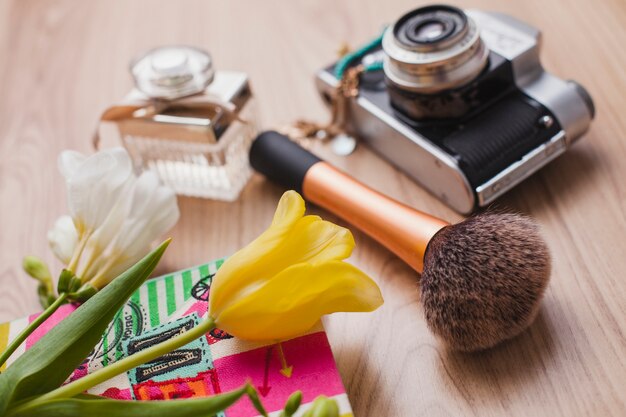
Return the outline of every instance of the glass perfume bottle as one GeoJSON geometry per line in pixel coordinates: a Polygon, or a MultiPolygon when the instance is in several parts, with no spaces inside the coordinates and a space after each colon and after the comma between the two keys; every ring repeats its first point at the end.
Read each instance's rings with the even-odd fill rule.
{"type": "Polygon", "coordinates": [[[214,70],[211,56],[205,51],[190,46],[169,46],[152,49],[133,60],[130,68],[136,87],[119,103],[103,112],[99,126],[96,143],[122,143],[130,154],[137,170],[150,169],[157,173],[164,183],[183,195],[230,201],[235,200],[250,177],[251,171],[248,161],[248,150],[256,132],[256,109],[247,74],[240,72],[214,70]]]}

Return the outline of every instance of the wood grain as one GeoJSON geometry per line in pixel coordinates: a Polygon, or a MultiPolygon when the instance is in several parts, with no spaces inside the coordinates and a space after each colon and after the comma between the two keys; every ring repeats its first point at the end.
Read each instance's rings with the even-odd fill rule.
{"type": "MultiPolygon", "coordinates": [[[[470,355],[447,352],[430,334],[422,317],[416,275],[389,252],[362,234],[355,233],[358,245],[352,261],[378,280],[387,302],[376,314],[338,314],[325,319],[333,350],[357,416],[457,416],[478,415],[539,416],[626,415],[626,117],[626,3],[622,0],[583,1],[549,0],[503,1],[498,0],[457,1],[460,7],[478,7],[512,14],[544,30],[542,59],[547,69],[560,76],[575,79],[587,87],[595,99],[598,114],[588,135],[574,148],[500,200],[499,206],[531,214],[541,223],[553,255],[554,273],[538,320],[524,335],[487,352],[470,355]]],[[[0,320],[9,320],[38,310],[34,285],[20,270],[21,256],[36,253],[57,267],[44,239],[55,218],[66,210],[63,182],[56,170],[56,154],[67,147],[90,152],[90,136],[101,111],[121,98],[131,86],[126,63],[137,52],[159,44],[195,44],[211,50],[218,68],[247,70],[259,100],[263,126],[277,126],[301,117],[324,120],[329,116],[317,96],[312,80],[313,72],[333,59],[341,42],[357,45],[377,34],[382,25],[417,5],[409,1],[196,1],[99,1],[1,0],[0,13],[0,320]]],[[[174,241],[160,269],[173,270],[232,253],[265,229],[281,190],[255,176],[236,204],[181,198],[182,219],[173,232],[174,241]]],[[[320,146],[316,150],[356,177],[398,199],[453,222],[461,218],[363,146],[347,158],[336,157],[320,146]]]]}

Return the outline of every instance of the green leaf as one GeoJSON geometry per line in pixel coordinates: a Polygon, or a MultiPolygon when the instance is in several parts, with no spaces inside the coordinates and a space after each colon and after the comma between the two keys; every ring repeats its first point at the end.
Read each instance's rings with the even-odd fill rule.
{"type": "Polygon", "coordinates": [[[77,395],[72,398],[74,399],[93,400],[102,400],[106,398],[98,395],[92,394],[90,394],[85,392],[77,395]]]}
{"type": "Polygon", "coordinates": [[[300,407],[302,400],[302,392],[298,390],[291,394],[285,404],[284,409],[281,414],[281,416],[286,417],[290,417],[294,415],[300,407]]]}
{"type": "Polygon", "coordinates": [[[261,416],[267,417],[268,415],[263,405],[260,400],[260,399],[256,390],[253,386],[248,384],[245,388],[248,396],[250,400],[254,407],[261,416]]]}
{"type": "Polygon", "coordinates": [[[66,417],[152,417],[156,416],[179,417],[189,417],[212,416],[230,406],[247,393],[247,385],[245,387],[226,393],[204,398],[157,401],[133,401],[106,399],[94,399],[76,398],[51,400],[34,406],[25,405],[9,413],[6,417],[39,417],[43,416],[66,417]]]}
{"type": "Polygon", "coordinates": [[[18,358],[0,377],[0,416],[4,415],[10,407],[21,400],[48,392],[60,386],[83,361],[101,338],[104,331],[117,312],[132,294],[151,274],[169,244],[167,240],[132,267],[123,273],[47,333],[37,343],[18,358]]]}

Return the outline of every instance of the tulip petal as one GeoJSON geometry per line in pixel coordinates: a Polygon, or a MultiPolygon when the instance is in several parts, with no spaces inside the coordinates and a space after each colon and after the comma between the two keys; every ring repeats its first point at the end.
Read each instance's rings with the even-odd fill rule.
{"type": "Polygon", "coordinates": [[[230,294],[238,291],[249,282],[260,274],[257,262],[275,251],[291,228],[305,213],[305,203],[301,196],[295,191],[287,191],[282,196],[277,207],[270,227],[266,230],[252,242],[229,257],[221,267],[218,274],[214,278],[211,286],[210,309],[216,311],[222,308],[230,294]]]}
{"type": "Polygon", "coordinates": [[[71,217],[66,215],[57,219],[52,229],[48,231],[47,237],[51,249],[57,258],[67,265],[69,262],[78,243],[78,237],[77,232],[71,217]]]}
{"type": "Polygon", "coordinates": [[[304,263],[291,266],[258,287],[250,289],[248,293],[235,300],[217,316],[212,316],[216,321],[218,327],[239,338],[255,341],[268,341],[289,339],[304,333],[314,326],[322,315],[340,311],[349,312],[358,312],[373,311],[383,303],[382,295],[376,283],[359,269],[347,263],[338,261],[329,261],[317,264],[304,263]]]}
{"type": "Polygon", "coordinates": [[[317,216],[302,216],[305,208],[303,199],[294,191],[289,191],[284,194],[279,203],[271,226],[254,241],[227,259],[213,280],[210,301],[210,310],[217,313],[224,307],[226,299],[230,299],[239,293],[271,279],[285,269],[292,265],[305,262],[314,263],[332,260],[340,260],[349,257],[355,244],[351,232],[347,229],[321,219],[317,216]]]}
{"type": "Polygon", "coordinates": [[[292,190],[288,190],[282,195],[275,212],[271,225],[274,226],[288,227],[303,216],[305,211],[305,203],[301,196],[296,192],[292,190]]]}
{"type": "Polygon", "coordinates": [[[330,260],[340,260],[348,258],[350,256],[355,245],[354,238],[349,230],[322,219],[318,216],[313,216],[309,215],[304,217],[297,222],[281,246],[280,260],[274,263],[282,264],[277,268],[283,269],[287,266],[303,262],[315,263],[330,260]]]}

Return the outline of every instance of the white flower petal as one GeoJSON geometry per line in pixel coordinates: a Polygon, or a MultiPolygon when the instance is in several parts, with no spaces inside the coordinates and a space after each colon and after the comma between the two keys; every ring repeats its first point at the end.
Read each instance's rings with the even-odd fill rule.
{"type": "Polygon", "coordinates": [[[140,183],[139,179],[135,185],[133,200],[137,203],[131,208],[129,216],[124,222],[115,241],[110,249],[110,254],[115,254],[119,258],[110,269],[93,283],[99,288],[107,284],[113,279],[138,261],[149,252],[152,242],[175,225],[179,217],[179,210],[175,194],[169,187],[159,186],[151,193],[145,193],[155,185],[151,180],[144,178],[140,183]]]}
{"type": "Polygon", "coordinates": [[[83,227],[94,230],[104,222],[127,184],[133,177],[131,160],[126,151],[122,147],[99,152],[87,158],[78,166],[67,180],[68,194],[68,204],[72,215],[80,230],[83,227]]]}
{"type": "Polygon", "coordinates": [[[48,241],[52,251],[64,264],[68,264],[73,254],[78,242],[77,232],[71,217],[66,215],[58,218],[53,227],[47,234],[48,241]]]}
{"type": "Polygon", "coordinates": [[[106,248],[116,237],[120,232],[125,221],[129,217],[129,213],[132,201],[133,192],[136,181],[134,176],[130,176],[124,185],[115,204],[111,208],[108,214],[102,223],[95,231],[87,243],[87,248],[96,247],[100,249],[106,248]]]}
{"type": "Polygon", "coordinates": [[[135,254],[137,250],[149,245],[156,239],[172,227],[178,221],[179,211],[175,194],[170,188],[156,184],[156,188],[152,177],[143,175],[137,182],[133,199],[133,206],[130,211],[129,216],[122,227],[122,232],[115,243],[115,249],[128,254],[135,254]]]}
{"type": "Polygon", "coordinates": [[[87,158],[86,156],[79,152],[72,150],[65,150],[59,155],[58,162],[58,168],[61,173],[64,177],[67,180],[72,177],[78,168],[87,158]]]}
{"type": "Polygon", "coordinates": [[[151,244],[156,239],[161,236],[173,227],[177,223],[179,216],[179,210],[177,204],[173,204],[163,207],[163,208],[142,231],[137,237],[136,241],[129,246],[126,253],[133,256],[139,253],[134,249],[141,248],[141,244],[151,244]]]}
{"type": "Polygon", "coordinates": [[[128,216],[131,221],[138,219],[144,218],[151,215],[159,207],[155,207],[154,200],[155,195],[160,186],[160,181],[157,175],[151,171],[144,171],[137,180],[131,197],[130,198],[131,203],[128,216]]]}

